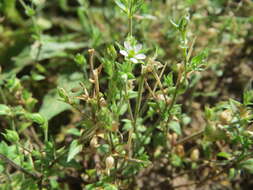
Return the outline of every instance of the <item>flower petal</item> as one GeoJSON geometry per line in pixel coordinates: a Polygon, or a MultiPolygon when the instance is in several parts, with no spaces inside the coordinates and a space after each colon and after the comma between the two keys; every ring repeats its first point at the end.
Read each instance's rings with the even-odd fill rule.
{"type": "Polygon", "coordinates": [[[142,48],[142,45],[140,44],[136,44],[138,45],[134,46],[134,50],[137,54],[142,48]]]}
{"type": "Polygon", "coordinates": [[[124,50],[120,50],[120,54],[124,55],[126,58],[128,56],[128,52],[124,50]]]}
{"type": "Polygon", "coordinates": [[[135,55],[136,60],[137,59],[141,59],[139,60],[144,59],[146,58],[146,55],[144,54],[139,54],[135,55]]]}
{"type": "Polygon", "coordinates": [[[131,50],[132,49],[131,45],[129,41],[125,41],[124,43],[124,47],[128,50],[131,50]]]}
{"type": "Polygon", "coordinates": [[[134,63],[138,63],[138,60],[134,58],[130,58],[130,62],[131,61],[134,63]]]}

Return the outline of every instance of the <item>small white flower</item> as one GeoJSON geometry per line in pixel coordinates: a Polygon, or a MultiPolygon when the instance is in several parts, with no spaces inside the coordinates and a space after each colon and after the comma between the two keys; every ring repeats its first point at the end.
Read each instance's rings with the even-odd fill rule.
{"type": "Polygon", "coordinates": [[[141,52],[142,46],[143,45],[139,44],[132,46],[130,42],[129,41],[125,41],[124,44],[124,49],[122,50],[120,50],[120,54],[121,54],[127,59],[134,63],[137,63],[141,61],[139,60],[144,60],[146,57],[146,55],[142,53],[141,52]]]}

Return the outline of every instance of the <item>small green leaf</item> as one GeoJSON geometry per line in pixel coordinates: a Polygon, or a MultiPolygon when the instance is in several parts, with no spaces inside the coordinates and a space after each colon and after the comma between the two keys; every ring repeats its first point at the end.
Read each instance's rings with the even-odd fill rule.
{"type": "Polygon", "coordinates": [[[115,186],[111,184],[105,184],[104,186],[104,190],[117,190],[119,189],[115,186]]]}
{"type": "Polygon", "coordinates": [[[235,168],[230,168],[229,173],[229,179],[231,180],[235,178],[236,176],[236,172],[235,168]]]}
{"type": "Polygon", "coordinates": [[[232,155],[229,153],[225,152],[221,152],[216,155],[219,157],[224,157],[222,158],[230,159],[232,155]]]}
{"type": "Polygon", "coordinates": [[[44,96],[43,102],[41,107],[39,113],[49,120],[60,113],[71,108],[71,106],[69,104],[59,101],[59,97],[55,89],[51,89],[48,94],[44,96]]]}
{"type": "Polygon", "coordinates": [[[208,56],[208,50],[206,49],[194,57],[192,59],[190,65],[190,69],[198,71],[200,71],[204,69],[202,68],[205,64],[205,62],[208,56]]]}
{"type": "Polygon", "coordinates": [[[15,143],[19,141],[19,137],[17,132],[12,130],[8,130],[7,128],[6,133],[2,133],[6,139],[7,140],[12,143],[15,143]]]}
{"type": "Polygon", "coordinates": [[[82,147],[82,145],[78,145],[78,141],[76,140],[72,141],[72,142],[70,146],[69,152],[68,153],[67,162],[70,162],[80,151],[81,153],[82,147]]]}
{"type": "Polygon", "coordinates": [[[125,12],[127,12],[126,7],[121,1],[122,0],[115,0],[115,2],[118,6],[118,7],[124,11],[125,12]]]}
{"type": "Polygon", "coordinates": [[[253,158],[252,158],[250,159],[249,159],[240,163],[239,166],[241,168],[246,170],[250,173],[253,174],[253,158]]]}
{"type": "Polygon", "coordinates": [[[29,113],[25,115],[27,116],[26,117],[36,123],[40,125],[42,125],[46,123],[46,118],[41,115],[42,114],[36,113],[29,113]]]}
{"type": "Polygon", "coordinates": [[[179,123],[175,121],[171,121],[169,124],[169,128],[179,135],[181,135],[182,134],[180,124],[179,123]]]}
{"type": "Polygon", "coordinates": [[[88,62],[87,61],[83,55],[79,53],[75,56],[74,61],[79,65],[84,65],[88,62]]]}
{"type": "Polygon", "coordinates": [[[77,136],[81,136],[81,132],[76,128],[71,128],[66,132],[69,134],[71,134],[77,136]]]}
{"type": "Polygon", "coordinates": [[[3,115],[10,115],[11,111],[11,109],[7,106],[3,104],[0,104],[0,116],[3,115]]]}
{"type": "Polygon", "coordinates": [[[171,164],[174,166],[178,167],[182,165],[182,161],[180,157],[178,155],[174,154],[172,154],[171,160],[171,164]]]}
{"type": "Polygon", "coordinates": [[[110,149],[110,146],[107,144],[103,144],[98,147],[98,152],[103,155],[109,153],[110,149]]]}

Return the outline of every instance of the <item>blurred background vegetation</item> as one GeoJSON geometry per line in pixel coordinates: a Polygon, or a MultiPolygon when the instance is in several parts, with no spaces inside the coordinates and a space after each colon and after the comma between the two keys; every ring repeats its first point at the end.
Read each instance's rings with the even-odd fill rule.
{"type": "MultiPolygon", "coordinates": [[[[27,93],[24,99],[19,93],[6,92],[6,97],[0,97],[0,103],[7,103],[12,106],[26,104],[28,110],[42,114],[49,120],[49,131],[58,144],[67,144],[71,139],[68,130],[79,121],[81,116],[72,110],[69,105],[58,101],[57,87],[62,87],[69,91],[79,88],[79,82],[87,79],[82,67],[75,62],[76,56],[79,52],[88,59],[88,49],[92,48],[96,49],[96,65],[100,65],[103,56],[107,46],[116,42],[122,44],[128,33],[128,20],[112,0],[33,0],[33,4],[28,0],[0,0],[0,64],[1,68],[0,81],[0,86],[7,85],[3,82],[9,80],[15,83],[14,77],[17,77],[27,93]],[[37,9],[25,9],[26,4],[37,9]]],[[[193,118],[191,124],[183,133],[190,134],[194,131],[198,131],[203,122],[203,110],[206,105],[212,106],[219,102],[229,98],[242,99],[243,90],[251,84],[253,72],[253,1],[249,0],[145,0],[145,4],[134,18],[134,36],[148,48],[148,55],[158,54],[157,61],[170,64],[170,69],[182,60],[179,47],[180,40],[175,29],[169,20],[177,20],[187,13],[190,17],[190,39],[197,38],[193,55],[205,49],[209,50],[208,69],[195,77],[191,87],[179,101],[184,105],[183,110],[193,118]]],[[[144,190],[144,185],[149,184],[148,190],[152,188],[165,189],[159,179],[166,176],[165,166],[157,163],[155,167],[143,172],[142,179],[137,182],[144,190]]],[[[234,188],[251,189],[253,185],[252,177],[245,174],[244,178],[238,179],[235,184],[225,181],[223,188],[234,188]]],[[[3,119],[0,124],[0,132],[4,131],[8,124],[3,119]]],[[[101,87],[106,89],[106,80],[101,79],[101,87]]],[[[10,83],[8,88],[13,88],[16,86],[10,83]]]]}

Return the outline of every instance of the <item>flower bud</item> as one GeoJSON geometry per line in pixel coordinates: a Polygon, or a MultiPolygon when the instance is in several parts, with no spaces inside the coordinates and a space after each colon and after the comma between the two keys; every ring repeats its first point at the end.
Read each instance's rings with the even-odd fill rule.
{"type": "Polygon", "coordinates": [[[192,161],[197,161],[199,158],[199,153],[200,155],[199,150],[200,149],[195,148],[191,153],[190,157],[192,161]]]}

